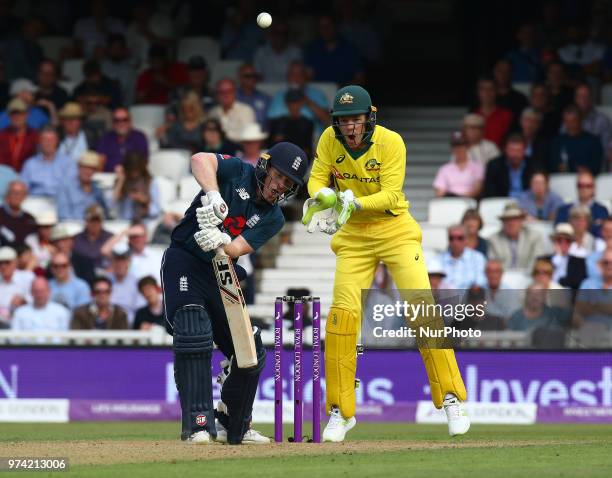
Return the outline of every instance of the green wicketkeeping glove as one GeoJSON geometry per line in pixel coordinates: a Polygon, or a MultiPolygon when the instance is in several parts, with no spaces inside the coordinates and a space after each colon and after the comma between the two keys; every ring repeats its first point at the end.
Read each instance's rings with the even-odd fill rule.
{"type": "Polygon", "coordinates": [[[345,190],[337,193],[337,200],[334,208],[338,216],[336,220],[336,226],[338,230],[347,222],[353,213],[361,208],[361,206],[350,189],[345,190]]]}
{"type": "Polygon", "coordinates": [[[334,207],[336,205],[337,197],[335,192],[333,189],[325,187],[319,190],[313,197],[306,200],[303,207],[303,212],[302,223],[307,226],[310,225],[315,214],[334,207]]]}

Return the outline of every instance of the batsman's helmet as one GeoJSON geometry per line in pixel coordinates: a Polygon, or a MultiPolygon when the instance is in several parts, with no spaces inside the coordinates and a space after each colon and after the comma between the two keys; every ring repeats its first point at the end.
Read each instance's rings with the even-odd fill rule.
{"type": "Polygon", "coordinates": [[[258,186],[262,192],[264,186],[264,182],[267,175],[269,166],[273,167],[286,177],[291,179],[294,184],[291,188],[277,199],[277,202],[283,201],[296,194],[299,188],[305,185],[304,178],[308,171],[309,163],[307,155],[301,148],[290,142],[281,142],[276,144],[265,153],[262,153],[256,165],[256,175],[258,186]]]}
{"type": "Polygon", "coordinates": [[[372,104],[371,98],[369,94],[363,87],[356,85],[349,85],[338,90],[335,97],[331,113],[336,137],[343,138],[342,134],[339,127],[339,117],[344,116],[350,116],[362,114],[366,114],[366,132],[365,141],[369,140],[374,130],[376,123],[376,115],[377,109],[372,104]]]}

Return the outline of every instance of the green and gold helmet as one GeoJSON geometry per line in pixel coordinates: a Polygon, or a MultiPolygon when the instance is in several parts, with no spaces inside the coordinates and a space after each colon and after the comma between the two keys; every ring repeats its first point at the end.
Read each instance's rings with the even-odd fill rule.
{"type": "Polygon", "coordinates": [[[339,117],[346,116],[350,116],[362,114],[366,114],[366,134],[363,141],[368,141],[373,133],[376,122],[376,115],[377,109],[372,104],[371,98],[369,94],[363,87],[356,85],[349,85],[338,90],[334,99],[332,111],[331,111],[333,127],[337,138],[344,140],[338,125],[339,117]]]}

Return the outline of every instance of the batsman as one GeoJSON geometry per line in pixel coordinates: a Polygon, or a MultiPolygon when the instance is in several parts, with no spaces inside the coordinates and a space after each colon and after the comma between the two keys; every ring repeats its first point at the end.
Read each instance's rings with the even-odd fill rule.
{"type": "MultiPolygon", "coordinates": [[[[309,199],[305,202],[302,221],[311,233],[317,230],[333,235],[330,247],[337,257],[332,305],[327,318],[325,343],[326,409],[330,417],[323,434],[323,441],[342,442],[347,432],[355,426],[357,339],[361,325],[361,290],[370,288],[378,264],[382,261],[388,268],[399,290],[421,291],[431,298],[430,286],[421,244],[422,235],[420,227],[407,210],[409,205],[403,194],[406,160],[406,149],[400,134],[376,124],[376,109],[372,104],[369,93],[363,87],[352,85],[340,89],[335,96],[332,112],[333,124],[324,131],[320,138],[308,184],[309,199]]],[[[451,437],[468,432],[470,423],[462,403],[466,398],[466,390],[452,349],[419,346],[429,380],[432,400],[436,408],[445,408],[451,437]]]]}

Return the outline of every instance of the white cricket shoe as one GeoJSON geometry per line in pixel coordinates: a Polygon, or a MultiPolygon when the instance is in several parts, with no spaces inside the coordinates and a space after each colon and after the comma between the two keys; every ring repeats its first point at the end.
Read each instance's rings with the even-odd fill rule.
{"type": "MultiPolygon", "coordinates": [[[[265,444],[270,443],[271,439],[263,435],[259,432],[251,428],[249,428],[243,436],[242,444],[265,444]]],[[[223,443],[227,443],[227,431],[221,423],[217,419],[216,424],[217,434],[216,441],[223,443]]]]}
{"type": "Polygon", "coordinates": [[[342,415],[338,407],[332,407],[330,415],[329,421],[323,432],[323,436],[322,437],[324,442],[341,442],[344,440],[346,433],[356,425],[356,420],[354,416],[346,420],[342,415]]]}
{"type": "Polygon", "coordinates": [[[212,441],[208,432],[204,430],[202,430],[192,434],[187,440],[187,443],[192,444],[208,444],[212,443],[212,441]]]}
{"type": "Polygon", "coordinates": [[[470,429],[470,421],[466,411],[463,406],[461,401],[453,394],[448,393],[445,397],[443,405],[447,417],[449,430],[449,435],[452,436],[463,435],[470,429]]]}

